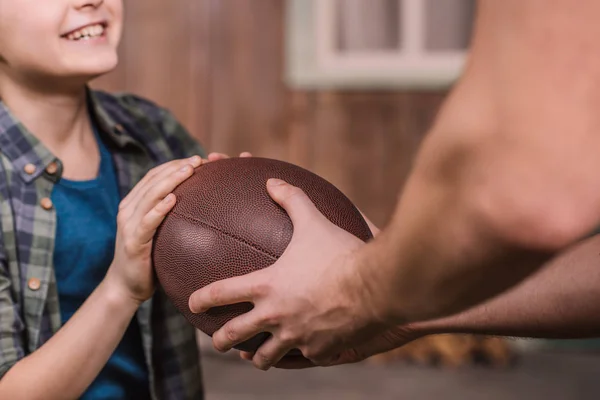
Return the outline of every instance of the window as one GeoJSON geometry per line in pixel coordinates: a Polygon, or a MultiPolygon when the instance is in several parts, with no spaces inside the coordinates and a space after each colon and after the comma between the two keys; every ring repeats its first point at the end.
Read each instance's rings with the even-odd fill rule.
{"type": "Polygon", "coordinates": [[[372,87],[393,88],[437,88],[450,86],[461,73],[468,48],[474,16],[475,0],[287,0],[287,79],[292,86],[308,88],[336,87],[349,88],[372,87]]]}

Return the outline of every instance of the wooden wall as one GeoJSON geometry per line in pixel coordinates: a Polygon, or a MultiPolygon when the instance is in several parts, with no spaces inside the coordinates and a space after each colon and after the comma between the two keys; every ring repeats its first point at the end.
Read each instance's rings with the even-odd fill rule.
{"type": "Polygon", "coordinates": [[[286,160],[308,168],[333,182],[343,191],[377,224],[384,224],[393,210],[397,194],[405,181],[415,150],[430,124],[445,93],[371,92],[303,92],[290,90],[284,83],[284,0],[144,0],[126,2],[126,20],[120,65],[117,70],[97,81],[94,86],[108,90],[135,92],[171,109],[187,128],[211,151],[220,151],[231,155],[250,150],[254,155],[286,160]]]}

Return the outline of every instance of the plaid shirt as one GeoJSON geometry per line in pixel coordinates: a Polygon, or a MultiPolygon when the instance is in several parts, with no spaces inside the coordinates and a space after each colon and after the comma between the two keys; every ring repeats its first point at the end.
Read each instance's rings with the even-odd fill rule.
{"type": "MultiPolygon", "coordinates": [[[[0,378],[18,361],[44,344],[61,327],[60,308],[53,265],[53,251],[55,238],[56,216],[49,200],[54,184],[61,177],[62,165],[10,112],[4,104],[0,101],[0,334],[0,378]]],[[[109,138],[122,198],[152,167],[173,159],[185,158],[195,154],[206,155],[202,149],[167,110],[134,95],[113,95],[88,89],[87,93],[94,114],[104,135],[109,138]]],[[[177,311],[161,290],[157,290],[155,296],[140,307],[136,315],[141,327],[146,359],[150,372],[151,392],[154,399],[203,399],[203,391],[199,355],[194,329],[177,311]]]]}

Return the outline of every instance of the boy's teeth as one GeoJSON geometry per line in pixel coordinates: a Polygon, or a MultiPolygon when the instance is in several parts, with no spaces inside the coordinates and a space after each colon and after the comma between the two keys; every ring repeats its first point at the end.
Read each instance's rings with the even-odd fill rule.
{"type": "Polygon", "coordinates": [[[86,27],[74,32],[67,35],[67,39],[72,40],[78,40],[87,39],[100,36],[104,33],[105,27],[99,24],[92,26],[86,27]]]}

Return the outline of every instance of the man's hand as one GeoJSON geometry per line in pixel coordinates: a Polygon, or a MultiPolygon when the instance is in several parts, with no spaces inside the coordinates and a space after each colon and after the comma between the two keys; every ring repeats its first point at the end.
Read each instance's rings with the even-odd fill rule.
{"type": "Polygon", "coordinates": [[[230,321],[213,335],[213,344],[217,350],[226,351],[261,332],[269,332],[272,336],[261,346],[253,357],[254,366],[265,370],[274,365],[292,349],[300,349],[305,357],[319,365],[329,365],[342,350],[387,329],[379,316],[386,306],[386,302],[375,297],[388,282],[375,282],[363,267],[359,271],[355,266],[354,252],[366,244],[353,235],[333,224],[321,214],[310,200],[300,189],[278,180],[270,180],[268,186],[270,196],[285,209],[294,224],[294,234],[288,248],[276,263],[270,267],[250,274],[213,283],[192,294],[189,303],[192,312],[201,313],[213,307],[245,302],[254,303],[253,310],[230,321]]]}
{"type": "MultiPolygon", "coordinates": [[[[387,352],[394,349],[401,347],[423,336],[406,325],[402,326],[393,328],[363,343],[348,349],[343,350],[340,354],[331,359],[327,366],[334,366],[355,363],[363,361],[375,355],[387,352]]],[[[316,367],[317,365],[302,356],[297,356],[289,355],[281,359],[274,367],[282,369],[302,369],[316,367]]],[[[240,352],[240,357],[245,360],[252,361],[254,357],[254,353],[240,352]]]]}

